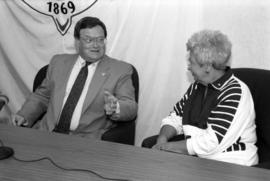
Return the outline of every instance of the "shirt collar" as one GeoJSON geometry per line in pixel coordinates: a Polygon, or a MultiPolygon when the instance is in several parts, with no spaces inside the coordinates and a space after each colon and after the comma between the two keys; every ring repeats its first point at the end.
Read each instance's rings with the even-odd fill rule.
{"type": "MultiPolygon", "coordinates": [[[[86,61],[79,55],[77,60],[78,64],[82,67],[85,65],[86,61]]],[[[97,61],[95,62],[88,66],[95,66],[101,61],[97,61]]]]}
{"type": "Polygon", "coordinates": [[[208,85],[210,85],[214,88],[220,90],[223,86],[233,74],[231,69],[230,67],[226,67],[225,72],[225,74],[217,80],[214,82],[208,85]]]}
{"type": "Polygon", "coordinates": [[[228,80],[233,74],[233,73],[230,67],[226,67],[225,72],[225,74],[217,80],[215,82],[211,83],[206,86],[198,82],[196,82],[197,85],[211,88],[218,90],[222,89],[222,88],[226,83],[228,80]]]}

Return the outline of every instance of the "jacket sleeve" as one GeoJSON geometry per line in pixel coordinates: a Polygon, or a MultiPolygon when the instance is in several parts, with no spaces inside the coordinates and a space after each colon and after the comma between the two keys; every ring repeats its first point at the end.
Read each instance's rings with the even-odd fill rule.
{"type": "Polygon", "coordinates": [[[183,112],[184,107],[186,103],[196,87],[196,86],[195,82],[194,84],[191,84],[187,91],[184,95],[179,102],[176,103],[173,109],[168,116],[163,119],[162,118],[162,122],[161,127],[165,125],[169,125],[175,128],[177,134],[183,134],[182,120],[183,112]]]}
{"type": "Polygon", "coordinates": [[[29,125],[32,125],[39,117],[42,113],[46,112],[51,94],[51,88],[52,84],[51,79],[51,73],[52,71],[54,59],[53,58],[48,68],[47,73],[45,78],[41,84],[36,90],[36,91],[30,94],[22,106],[22,108],[16,113],[24,117],[27,121],[29,125]]]}
{"type": "Polygon", "coordinates": [[[115,91],[114,93],[118,100],[119,104],[120,111],[120,115],[118,119],[119,120],[125,121],[126,120],[130,120],[134,119],[137,115],[137,111],[138,107],[137,103],[135,100],[135,89],[132,83],[132,77],[131,79],[132,73],[133,71],[131,66],[128,66],[128,67],[119,78],[116,84],[115,91]]]}

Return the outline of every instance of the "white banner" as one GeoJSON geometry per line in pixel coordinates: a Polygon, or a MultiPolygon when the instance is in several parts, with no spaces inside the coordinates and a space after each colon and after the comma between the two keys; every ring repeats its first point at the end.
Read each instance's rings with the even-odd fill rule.
{"type": "Polygon", "coordinates": [[[85,16],[97,16],[107,25],[108,33],[107,55],[132,63],[137,68],[140,78],[140,88],[139,107],[136,136],[136,145],[139,145],[144,138],[158,133],[161,119],[166,116],[185,91],[192,80],[186,69],[186,40],[195,32],[205,28],[219,30],[228,35],[233,44],[232,67],[253,67],[270,69],[270,52],[270,0],[218,0],[105,0],[0,0],[0,91],[9,97],[10,101],[7,107],[0,113],[16,112],[32,90],[33,80],[38,70],[49,62],[54,54],[75,52],[73,33],[74,26],[79,19],[85,16]]]}

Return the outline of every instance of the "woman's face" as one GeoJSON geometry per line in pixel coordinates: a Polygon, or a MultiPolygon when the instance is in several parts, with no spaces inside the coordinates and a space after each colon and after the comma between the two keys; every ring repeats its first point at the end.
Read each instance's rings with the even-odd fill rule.
{"type": "Polygon", "coordinates": [[[211,74],[208,69],[210,65],[206,64],[205,65],[199,64],[197,60],[196,61],[196,56],[194,54],[190,53],[188,57],[188,69],[191,73],[195,81],[197,81],[205,85],[212,83],[212,79],[211,74]]]}

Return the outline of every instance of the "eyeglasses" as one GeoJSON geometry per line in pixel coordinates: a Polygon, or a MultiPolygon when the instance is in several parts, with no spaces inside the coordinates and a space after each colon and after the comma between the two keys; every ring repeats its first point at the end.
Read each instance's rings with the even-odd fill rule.
{"type": "Polygon", "coordinates": [[[82,37],[80,38],[84,43],[93,45],[95,43],[98,45],[104,45],[106,38],[104,37],[94,37],[96,38],[90,37],[82,37]]]}

